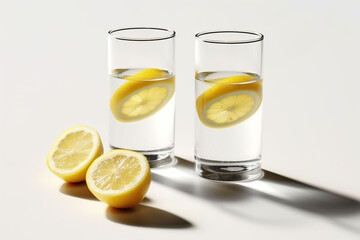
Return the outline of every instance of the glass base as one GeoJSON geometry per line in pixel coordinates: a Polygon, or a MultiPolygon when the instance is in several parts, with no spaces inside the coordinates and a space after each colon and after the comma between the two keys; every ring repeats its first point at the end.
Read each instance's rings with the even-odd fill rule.
{"type": "MultiPolygon", "coordinates": [[[[163,149],[148,151],[129,149],[127,150],[132,150],[143,154],[148,160],[150,168],[161,168],[170,167],[176,164],[178,162],[177,161],[174,155],[174,149],[172,148],[165,148],[167,149],[163,149]]],[[[110,144],[111,149],[121,149],[123,148],[118,148],[111,145],[110,144]]]]}
{"type": "Polygon", "coordinates": [[[195,170],[197,174],[201,177],[211,180],[218,181],[236,181],[247,182],[257,180],[263,177],[263,172],[261,169],[261,161],[258,159],[243,161],[229,162],[208,160],[199,158],[195,155],[195,170]]]}

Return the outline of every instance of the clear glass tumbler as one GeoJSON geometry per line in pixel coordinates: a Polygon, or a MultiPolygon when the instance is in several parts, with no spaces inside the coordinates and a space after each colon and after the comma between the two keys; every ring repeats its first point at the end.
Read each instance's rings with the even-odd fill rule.
{"type": "Polygon", "coordinates": [[[197,174],[208,179],[222,181],[249,181],[261,178],[263,174],[261,169],[262,101],[262,87],[263,83],[262,70],[263,35],[255,32],[235,31],[215,31],[213,32],[204,32],[196,34],[195,57],[196,71],[195,75],[196,89],[196,109],[197,113],[195,127],[195,157],[197,174]]]}
{"type": "Polygon", "coordinates": [[[135,27],[112,30],[108,32],[108,69],[110,89],[109,101],[110,123],[109,143],[112,148],[117,148],[133,150],[143,153],[148,159],[150,167],[160,167],[175,164],[174,151],[174,128],[175,82],[174,59],[175,32],[169,29],[144,27],[135,27]]]}

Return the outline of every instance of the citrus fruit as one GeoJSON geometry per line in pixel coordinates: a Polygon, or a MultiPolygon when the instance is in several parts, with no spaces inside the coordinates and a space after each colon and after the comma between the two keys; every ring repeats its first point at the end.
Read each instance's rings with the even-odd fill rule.
{"type": "Polygon", "coordinates": [[[92,128],[85,126],[78,126],[65,130],[56,140],[47,156],[47,164],[49,169],[56,175],[66,181],[71,182],[80,182],[85,180],[86,172],[92,162],[103,153],[103,146],[99,134],[92,128]]]}
{"type": "Polygon", "coordinates": [[[149,68],[138,72],[126,78],[127,82],[120,86],[113,94],[110,100],[110,107],[113,114],[116,119],[121,122],[132,122],[141,120],[151,116],[164,107],[174,94],[175,88],[175,82],[174,77],[169,77],[169,75],[166,71],[153,68],[149,68]]]}
{"type": "Polygon", "coordinates": [[[197,113],[201,122],[205,125],[212,128],[224,128],[233,126],[244,121],[253,115],[257,110],[261,104],[262,98],[262,83],[259,81],[253,81],[256,77],[248,75],[240,75],[211,81],[214,85],[200,95],[196,101],[196,105],[197,113]]]}
{"type": "Polygon", "coordinates": [[[135,206],[142,201],[148,190],[151,180],[150,168],[146,157],[140,153],[128,150],[113,150],[101,156],[94,161],[89,168],[86,177],[87,186],[92,193],[100,200],[106,203],[110,206],[120,208],[129,208],[135,206]]]}

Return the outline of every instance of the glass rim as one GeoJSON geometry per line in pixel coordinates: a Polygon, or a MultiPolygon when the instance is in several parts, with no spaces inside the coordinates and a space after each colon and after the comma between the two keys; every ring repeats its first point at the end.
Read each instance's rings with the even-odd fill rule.
{"type": "Polygon", "coordinates": [[[154,27],[130,27],[128,28],[123,28],[115,29],[108,31],[108,35],[113,38],[118,40],[131,41],[154,41],[170,39],[175,37],[176,33],[174,30],[170,29],[154,27]],[[114,36],[114,33],[122,31],[126,31],[129,30],[155,30],[167,32],[170,34],[168,36],[158,37],[141,38],[139,37],[122,37],[114,36]]]}
{"type": "Polygon", "coordinates": [[[206,31],[195,34],[195,38],[201,41],[206,43],[223,44],[239,44],[252,43],[256,42],[263,41],[264,37],[264,35],[259,32],[249,31],[226,30],[225,30],[221,30],[217,31],[206,31]],[[202,38],[202,36],[212,34],[224,34],[222,33],[226,33],[245,34],[254,36],[256,37],[242,40],[219,40],[207,38],[202,38]]]}

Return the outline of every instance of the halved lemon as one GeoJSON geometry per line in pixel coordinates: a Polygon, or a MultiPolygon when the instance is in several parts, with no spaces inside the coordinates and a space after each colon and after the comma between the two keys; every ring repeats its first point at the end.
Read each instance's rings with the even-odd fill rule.
{"type": "Polygon", "coordinates": [[[89,168],[86,177],[87,186],[94,195],[100,200],[106,203],[110,206],[120,208],[129,208],[135,206],[143,200],[148,190],[151,180],[150,168],[146,157],[140,153],[127,150],[115,150],[103,155],[94,161],[89,168]]]}
{"type": "Polygon", "coordinates": [[[47,156],[47,166],[54,174],[66,181],[71,182],[80,182],[85,180],[86,172],[92,162],[103,153],[103,146],[99,135],[97,131],[90,127],[84,126],[78,126],[65,130],[56,140],[47,156]]]}
{"type": "Polygon", "coordinates": [[[175,82],[174,77],[169,77],[169,75],[166,71],[153,68],[149,68],[138,72],[124,79],[129,81],[118,88],[113,94],[110,100],[110,107],[113,114],[116,119],[121,122],[132,122],[141,120],[151,116],[164,107],[174,94],[175,88],[175,82]]]}
{"type": "Polygon", "coordinates": [[[250,117],[257,111],[261,104],[262,98],[262,83],[258,81],[251,82],[256,78],[254,76],[246,75],[240,75],[212,81],[215,85],[208,89],[197,98],[196,105],[198,116],[201,122],[205,125],[212,128],[224,128],[233,126],[248,119],[250,117]]]}

